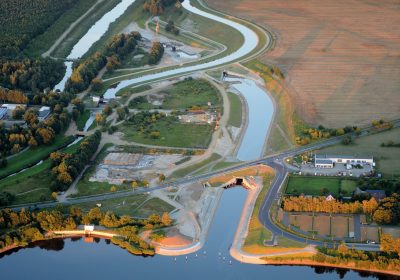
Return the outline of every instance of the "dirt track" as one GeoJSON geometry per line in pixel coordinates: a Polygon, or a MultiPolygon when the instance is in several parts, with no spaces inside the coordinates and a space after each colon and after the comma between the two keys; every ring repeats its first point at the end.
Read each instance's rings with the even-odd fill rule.
{"type": "Polygon", "coordinates": [[[278,39],[275,49],[261,58],[265,63],[278,65],[285,74],[288,91],[295,103],[297,112],[307,122],[314,125],[323,124],[330,127],[336,127],[352,124],[367,124],[373,119],[382,117],[389,118],[400,117],[400,102],[395,102],[399,95],[400,85],[400,2],[392,0],[383,1],[333,0],[322,1],[312,0],[300,1],[290,0],[284,1],[262,0],[238,0],[226,1],[206,0],[207,4],[216,9],[248,19],[262,25],[275,33],[278,39]]]}

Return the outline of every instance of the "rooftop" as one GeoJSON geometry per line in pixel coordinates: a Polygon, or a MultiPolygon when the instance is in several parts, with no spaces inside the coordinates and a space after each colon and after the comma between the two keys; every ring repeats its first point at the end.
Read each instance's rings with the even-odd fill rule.
{"type": "Polygon", "coordinates": [[[333,164],[332,160],[326,159],[316,159],[315,163],[318,164],[333,164]]]}
{"type": "Polygon", "coordinates": [[[329,159],[334,158],[351,159],[373,159],[373,156],[369,156],[361,155],[360,156],[354,155],[356,156],[350,155],[337,155],[321,154],[317,154],[315,155],[316,159],[329,159]]]}

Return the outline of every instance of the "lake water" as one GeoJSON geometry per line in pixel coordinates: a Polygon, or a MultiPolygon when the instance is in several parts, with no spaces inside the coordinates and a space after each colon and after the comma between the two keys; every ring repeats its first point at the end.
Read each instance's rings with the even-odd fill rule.
{"type": "MultiPolygon", "coordinates": [[[[98,240],[98,243],[86,243],[81,239],[73,241],[71,239],[42,242],[40,246],[20,250],[16,253],[0,257],[0,268],[2,279],[30,279],[34,280],[51,279],[61,280],[66,279],[142,279],[188,279],[192,280],[217,279],[296,279],[339,279],[339,275],[335,273],[318,274],[314,268],[290,266],[271,266],[244,264],[232,259],[229,255],[229,249],[234,236],[246,195],[246,191],[241,187],[225,190],[204,247],[199,252],[185,256],[175,257],[158,256],[145,258],[131,255],[126,251],[103,240],[98,240]]],[[[348,271],[342,279],[360,279],[359,273],[348,271]]],[[[316,269],[320,273],[325,269],[316,269]]]]}

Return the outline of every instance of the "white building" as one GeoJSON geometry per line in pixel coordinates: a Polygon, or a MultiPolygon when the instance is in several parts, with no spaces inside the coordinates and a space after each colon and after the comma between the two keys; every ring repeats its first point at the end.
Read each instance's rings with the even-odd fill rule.
{"type": "Polygon", "coordinates": [[[372,156],[362,156],[340,155],[317,155],[316,153],[315,158],[315,167],[318,168],[333,168],[334,164],[357,165],[357,164],[364,165],[368,164],[372,166],[376,165],[375,164],[372,156]]]}

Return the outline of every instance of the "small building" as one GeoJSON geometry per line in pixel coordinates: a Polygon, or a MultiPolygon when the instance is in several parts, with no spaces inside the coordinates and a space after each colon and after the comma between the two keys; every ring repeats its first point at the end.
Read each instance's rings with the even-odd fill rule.
{"type": "Polygon", "coordinates": [[[366,193],[370,194],[372,198],[373,196],[378,203],[381,199],[382,199],[386,197],[386,194],[384,190],[366,190],[366,193]]]}
{"type": "Polygon", "coordinates": [[[315,162],[315,167],[318,168],[333,168],[334,166],[334,164],[332,160],[328,159],[317,159],[316,157],[315,162]]]}
{"type": "Polygon", "coordinates": [[[97,106],[98,106],[101,100],[102,99],[98,96],[94,96],[92,97],[92,101],[96,107],[97,106]]]}
{"type": "Polygon", "coordinates": [[[39,109],[38,113],[38,117],[39,121],[42,121],[46,119],[50,114],[50,111],[51,113],[50,107],[47,106],[43,106],[39,109]]]}
{"type": "Polygon", "coordinates": [[[331,195],[333,194],[329,194],[326,198],[326,201],[331,201],[336,199],[331,195]]]}
{"type": "Polygon", "coordinates": [[[84,225],[84,231],[87,232],[93,232],[94,230],[94,225],[84,225]]]}

